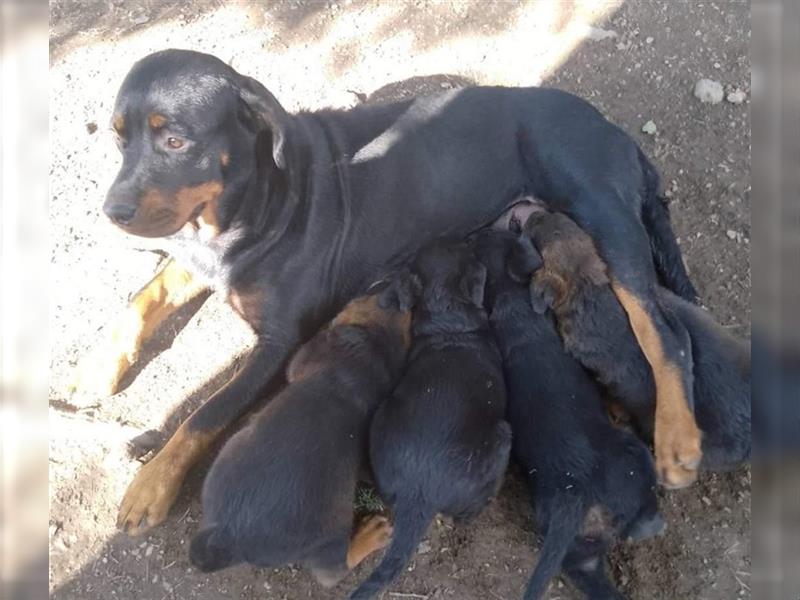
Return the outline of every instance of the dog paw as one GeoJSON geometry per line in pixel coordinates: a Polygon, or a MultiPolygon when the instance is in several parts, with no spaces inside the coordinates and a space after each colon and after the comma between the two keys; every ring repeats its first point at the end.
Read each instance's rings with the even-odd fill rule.
{"type": "Polygon", "coordinates": [[[374,551],[383,548],[389,544],[393,533],[393,527],[387,518],[379,515],[374,515],[366,520],[361,526],[357,535],[365,541],[374,551]]]}
{"type": "Polygon", "coordinates": [[[128,488],[122,501],[116,525],[130,535],[137,536],[148,531],[164,521],[179,492],[183,479],[184,473],[175,467],[169,458],[158,453],[151,461],[143,465],[128,488]]]}
{"type": "Polygon", "coordinates": [[[119,391],[121,380],[136,358],[127,353],[113,349],[108,349],[95,351],[81,359],[78,364],[68,388],[70,396],[70,403],[79,406],[95,403],[101,399],[114,395],[119,391]]]}
{"type": "Polygon", "coordinates": [[[701,433],[690,413],[686,418],[680,420],[673,420],[661,426],[657,424],[655,436],[656,468],[660,484],[667,489],[679,489],[691,485],[697,478],[699,466],[702,458],[701,441],[701,433]]]}

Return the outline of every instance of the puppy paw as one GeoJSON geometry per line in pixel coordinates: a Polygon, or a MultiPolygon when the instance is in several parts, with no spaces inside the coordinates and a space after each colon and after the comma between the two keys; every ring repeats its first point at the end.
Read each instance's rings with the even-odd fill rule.
{"type": "Polygon", "coordinates": [[[162,454],[157,454],[151,461],[143,465],[128,488],[122,501],[116,525],[130,535],[137,536],[148,531],[164,521],[179,492],[185,473],[174,466],[173,462],[162,454]]]}
{"type": "Polygon", "coordinates": [[[362,537],[365,542],[369,542],[369,545],[375,550],[381,549],[387,546],[391,539],[393,532],[393,527],[387,518],[380,515],[375,515],[370,517],[363,523],[358,532],[357,536],[362,537]]]}
{"type": "Polygon", "coordinates": [[[349,569],[352,569],[371,554],[385,547],[389,544],[393,532],[393,528],[388,519],[379,515],[374,515],[363,521],[354,535],[351,540],[347,556],[347,565],[349,569]]]}
{"type": "Polygon", "coordinates": [[[691,485],[697,478],[699,466],[702,458],[701,441],[701,433],[694,420],[693,416],[687,410],[687,414],[680,419],[674,418],[666,422],[662,420],[656,422],[655,440],[656,468],[660,484],[667,489],[679,489],[691,485]]]}

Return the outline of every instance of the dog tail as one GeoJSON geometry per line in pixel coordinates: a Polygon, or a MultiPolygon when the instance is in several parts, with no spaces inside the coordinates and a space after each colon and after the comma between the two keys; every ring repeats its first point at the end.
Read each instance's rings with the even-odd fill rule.
{"type": "Polygon", "coordinates": [[[429,511],[422,509],[415,508],[415,502],[400,499],[396,505],[393,539],[380,564],[371,574],[350,596],[350,600],[368,600],[374,597],[384,589],[391,581],[395,579],[412,557],[435,515],[429,511]]]}
{"type": "Polygon", "coordinates": [[[565,556],[573,543],[581,528],[585,513],[582,500],[576,496],[568,496],[554,507],[548,524],[547,531],[537,564],[530,579],[524,595],[524,600],[538,600],[543,597],[551,580],[560,573],[565,556]]]}
{"type": "Polygon", "coordinates": [[[639,159],[644,175],[645,183],[642,211],[642,220],[649,236],[654,263],[660,279],[663,285],[684,299],[696,304],[698,300],[698,294],[687,273],[671,222],[669,211],[664,198],[659,193],[660,181],[656,169],[640,149],[638,149],[639,159]]]}
{"type": "Polygon", "coordinates": [[[195,535],[190,544],[190,560],[201,572],[213,572],[229,566],[234,562],[230,538],[225,532],[220,530],[216,524],[202,529],[195,535]]]}

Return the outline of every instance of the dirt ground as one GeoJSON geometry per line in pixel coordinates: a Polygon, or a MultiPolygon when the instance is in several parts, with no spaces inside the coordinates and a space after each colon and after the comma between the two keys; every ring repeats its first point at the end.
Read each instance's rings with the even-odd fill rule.
{"type": "MultiPolygon", "coordinates": [[[[213,575],[198,574],[189,564],[186,547],[201,517],[198,495],[206,463],[194,471],[165,524],[143,538],[134,540],[113,529],[118,502],[140,463],[127,455],[127,441],[151,429],[163,440],[186,415],[232,374],[253,339],[247,328],[217,296],[189,307],[163,328],[116,397],[77,402],[66,391],[77,360],[96,346],[105,326],[155,270],[160,257],[110,227],[99,208],[120,163],[107,126],[116,90],[133,60],[164,47],[184,47],[211,52],[264,82],[288,109],[353,105],[365,96],[371,101],[436,91],[465,84],[548,85],[574,92],[594,102],[608,117],[631,133],[660,167],[686,262],[704,301],[720,322],[742,337],[749,337],[750,313],[750,23],[748,2],[526,2],[299,2],[245,3],[152,1],[135,4],[115,0],[51,1],[51,199],[50,586],[52,598],[140,600],[250,598],[268,600],[341,598],[375,563],[370,561],[331,592],[325,592],[302,570],[238,567],[213,575]],[[706,77],[746,93],[745,103],[703,104],[692,95],[694,83],[706,77]],[[652,136],[641,131],[649,120],[657,127],[652,136]]],[[[670,527],[663,537],[635,545],[621,544],[611,557],[611,571],[622,592],[633,599],[750,599],[750,470],[706,476],[688,490],[662,493],[662,506],[670,527]]],[[[438,522],[405,574],[391,586],[384,599],[519,599],[538,549],[524,487],[512,470],[498,499],[471,525],[459,528],[438,522]]],[[[567,583],[555,582],[549,598],[567,600],[580,597],[567,583]]]]}

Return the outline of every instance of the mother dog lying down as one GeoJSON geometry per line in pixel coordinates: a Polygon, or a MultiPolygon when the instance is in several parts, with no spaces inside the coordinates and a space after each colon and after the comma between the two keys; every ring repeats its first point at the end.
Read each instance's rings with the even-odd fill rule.
{"type": "Polygon", "coordinates": [[[168,49],[146,57],[135,64],[119,90],[112,119],[123,159],[120,173],[107,194],[104,211],[121,229],[134,235],[165,238],[165,247],[175,258],[134,299],[99,355],[79,384],[113,392],[145,340],[165,317],[209,286],[222,291],[259,337],[255,348],[233,379],[187,419],[164,448],[140,471],[123,499],[118,524],[132,534],[143,532],[164,520],[189,468],[202,457],[219,434],[280,384],[282,367],[292,351],[344,305],[387,271],[387,264],[402,260],[440,235],[464,236],[491,222],[525,194],[543,199],[551,209],[566,212],[591,234],[606,261],[646,357],[658,375],[655,443],[658,471],[664,483],[675,488],[693,482],[701,456],[699,432],[691,412],[690,364],[682,336],[670,329],[652,293],[657,279],[685,298],[694,299],[695,292],[685,272],[664,205],[658,197],[658,174],[631,138],[583,100],[557,89],[476,87],[384,105],[363,105],[350,110],[289,114],[261,83],[236,71],[212,55],[168,49]]]}

